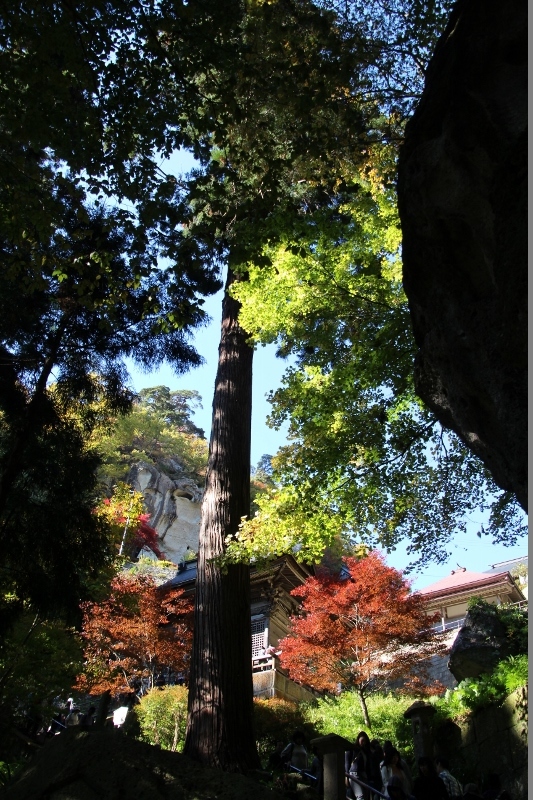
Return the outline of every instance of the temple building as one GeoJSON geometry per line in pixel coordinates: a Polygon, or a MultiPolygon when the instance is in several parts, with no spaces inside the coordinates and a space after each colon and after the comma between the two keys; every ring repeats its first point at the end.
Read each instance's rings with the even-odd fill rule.
{"type": "MultiPolygon", "coordinates": [[[[279,642],[289,632],[289,619],[298,609],[298,600],[289,593],[303,583],[307,578],[314,574],[313,568],[298,562],[292,555],[284,555],[271,562],[268,566],[263,568],[251,567],[250,577],[251,583],[251,608],[252,668],[254,697],[263,698],[278,697],[295,702],[310,700],[317,695],[310,689],[292,681],[280,666],[277,656],[279,642]]],[[[186,593],[193,593],[197,574],[197,564],[196,559],[180,563],[175,577],[164,585],[184,589],[186,593]]]]}
{"type": "Polygon", "coordinates": [[[475,572],[459,566],[448,576],[418,591],[428,603],[427,610],[429,614],[439,613],[441,618],[439,629],[447,630],[461,627],[467,612],[468,601],[474,597],[479,597],[488,602],[498,605],[508,603],[527,604],[527,577],[525,581],[518,575],[520,564],[524,567],[527,576],[527,555],[525,557],[495,564],[487,572],[475,572]]]}

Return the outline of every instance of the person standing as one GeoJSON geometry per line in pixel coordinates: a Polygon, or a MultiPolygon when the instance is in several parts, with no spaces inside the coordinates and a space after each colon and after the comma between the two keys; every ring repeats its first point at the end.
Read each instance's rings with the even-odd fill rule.
{"type": "MultiPolygon", "coordinates": [[[[411,771],[407,762],[400,753],[400,765],[411,787],[413,784],[413,780],[411,771]]],[[[394,746],[390,740],[385,740],[383,746],[383,755],[380,764],[380,769],[383,765],[383,761],[386,755],[395,749],[398,750],[394,746]]]]}
{"type": "Polygon", "coordinates": [[[418,759],[419,776],[414,781],[412,792],[416,800],[448,800],[448,795],[444,783],[437,773],[435,765],[431,758],[423,756],[418,759]]]}
{"type": "Polygon", "coordinates": [[[284,745],[283,741],[278,741],[275,748],[273,752],[270,753],[268,760],[268,764],[269,768],[273,770],[281,768],[282,764],[281,754],[284,749],[284,745]]]}
{"type": "Polygon", "coordinates": [[[84,727],[90,727],[94,724],[95,718],[96,708],[95,706],[91,706],[86,713],[82,715],[80,721],[80,725],[84,727]]]}
{"type": "Polygon", "coordinates": [[[379,756],[371,747],[368,735],[365,731],[361,731],[357,737],[357,741],[358,749],[348,771],[353,777],[350,781],[350,787],[356,800],[371,800],[371,795],[372,789],[381,790],[382,780],[379,765],[379,756]],[[355,779],[360,778],[363,783],[370,787],[370,789],[363,786],[355,779]]]}
{"type": "Polygon", "coordinates": [[[399,752],[394,748],[387,750],[381,766],[381,775],[386,797],[390,796],[388,789],[389,785],[399,785],[406,797],[411,794],[411,787],[410,782],[402,766],[399,752]],[[394,777],[398,779],[395,781],[390,780],[394,777]]]}
{"type": "Polygon", "coordinates": [[[282,763],[287,765],[289,767],[294,767],[298,770],[307,770],[308,758],[307,751],[305,747],[305,737],[302,731],[294,731],[291,742],[285,747],[280,756],[282,763]]]}
{"type": "Polygon", "coordinates": [[[73,706],[70,711],[66,718],[65,723],[67,727],[79,726],[80,722],[80,711],[77,707],[73,706]]]}
{"type": "Polygon", "coordinates": [[[436,758],[436,766],[438,774],[444,783],[449,797],[453,800],[456,798],[461,798],[463,793],[461,784],[449,771],[449,763],[447,759],[441,756],[436,758]]]}

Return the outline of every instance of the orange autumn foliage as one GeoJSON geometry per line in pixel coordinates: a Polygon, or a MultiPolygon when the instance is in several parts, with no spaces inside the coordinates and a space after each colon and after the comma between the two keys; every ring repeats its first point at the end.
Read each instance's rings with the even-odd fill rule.
{"type": "Polygon", "coordinates": [[[441,685],[426,686],[423,660],[444,651],[440,638],[428,630],[435,618],[427,616],[423,596],[410,592],[409,583],[398,570],[387,566],[380,553],[373,551],[363,558],[345,558],[343,572],[335,574],[325,569],[291,592],[301,599],[300,615],[292,618],[290,634],[279,643],[281,666],[288,670],[291,678],[317,689],[337,693],[339,684],[345,689],[355,689],[362,697],[384,689],[392,682],[401,680],[405,691],[413,690],[420,694],[442,690],[441,685]]]}
{"type": "Polygon", "coordinates": [[[153,686],[158,673],[169,667],[175,672],[188,673],[192,640],[193,602],[183,596],[183,591],[178,589],[165,590],[157,588],[151,578],[145,576],[135,577],[120,575],[113,579],[110,596],[101,603],[82,603],[84,651],[85,662],[83,672],[78,676],[74,689],[96,695],[108,690],[113,695],[131,692],[142,679],[148,679],[149,685],[153,686]]]}

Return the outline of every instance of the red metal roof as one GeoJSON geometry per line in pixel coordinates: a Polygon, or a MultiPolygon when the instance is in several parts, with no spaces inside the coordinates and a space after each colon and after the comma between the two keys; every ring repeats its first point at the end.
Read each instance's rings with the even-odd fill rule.
{"type": "Polygon", "coordinates": [[[434,594],[448,594],[456,590],[463,590],[469,587],[473,588],[477,585],[485,585],[498,584],[506,581],[506,572],[504,571],[490,575],[466,570],[460,568],[454,571],[448,576],[422,589],[418,590],[419,594],[425,595],[434,594]]]}

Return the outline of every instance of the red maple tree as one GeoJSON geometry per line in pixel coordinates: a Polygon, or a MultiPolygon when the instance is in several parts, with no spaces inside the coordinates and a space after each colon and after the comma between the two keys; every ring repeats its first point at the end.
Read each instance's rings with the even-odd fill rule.
{"type": "Polygon", "coordinates": [[[164,554],[160,549],[158,545],[158,532],[147,522],[150,518],[150,514],[141,514],[138,518],[137,525],[133,532],[133,540],[131,546],[134,556],[137,556],[141,550],[145,547],[149,549],[161,560],[165,558],[164,554]]]}
{"type": "Polygon", "coordinates": [[[149,523],[150,515],[143,512],[144,498],[141,492],[136,492],[127,484],[119,482],[114,488],[113,497],[104,499],[98,509],[99,513],[103,515],[110,526],[119,552],[132,560],[136,560],[141,550],[146,547],[153,552],[158,559],[164,559],[165,555],[159,548],[157,531],[149,523]]]}
{"type": "Polygon", "coordinates": [[[112,580],[110,596],[100,603],[89,602],[82,604],[83,618],[82,636],[84,640],[84,670],[78,677],[74,689],[92,694],[108,692],[112,695],[131,692],[145,679],[151,689],[159,673],[169,668],[175,673],[188,673],[192,642],[193,602],[183,595],[183,590],[157,588],[153,580],[145,576],[137,577],[118,575],[112,580]]]}
{"type": "Polygon", "coordinates": [[[410,585],[401,572],[387,565],[379,552],[373,551],[363,558],[343,558],[343,570],[335,573],[325,569],[291,592],[301,599],[300,614],[292,618],[290,634],[280,642],[282,667],[287,669],[291,678],[320,690],[338,693],[340,684],[344,689],[352,689],[358,693],[365,724],[371,727],[365,698],[374,692],[386,689],[394,681],[403,681],[402,691],[414,691],[419,694],[443,690],[440,684],[427,685],[424,680],[427,676],[425,660],[445,649],[441,641],[429,628],[435,618],[427,616],[423,596],[410,592],[410,585]]]}

